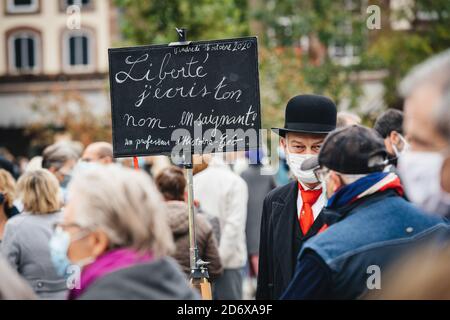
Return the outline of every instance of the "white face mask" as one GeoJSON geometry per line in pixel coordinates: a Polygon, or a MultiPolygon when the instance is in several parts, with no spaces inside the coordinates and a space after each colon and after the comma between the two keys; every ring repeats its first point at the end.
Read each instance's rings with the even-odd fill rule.
{"type": "Polygon", "coordinates": [[[392,147],[396,157],[398,158],[406,152],[409,151],[410,147],[409,143],[406,140],[402,135],[398,134],[399,138],[402,142],[403,143],[403,147],[400,151],[398,148],[394,143],[392,143],[392,147]]]}
{"type": "Polygon", "coordinates": [[[286,158],[290,168],[295,177],[302,183],[313,184],[319,182],[316,176],[312,170],[305,171],[301,170],[301,166],[304,161],[315,156],[311,154],[298,154],[287,152],[286,154],[286,158]]]}
{"type": "Polygon", "coordinates": [[[419,152],[407,151],[399,158],[398,171],[407,196],[411,201],[427,212],[442,215],[448,215],[450,212],[450,194],[443,190],[441,186],[441,171],[445,158],[440,152],[419,152]]]}

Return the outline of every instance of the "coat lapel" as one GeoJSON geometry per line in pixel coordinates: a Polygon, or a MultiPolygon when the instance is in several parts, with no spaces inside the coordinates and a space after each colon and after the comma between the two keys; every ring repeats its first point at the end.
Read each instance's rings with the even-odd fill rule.
{"type": "MultiPolygon", "coordinates": [[[[280,195],[278,201],[272,203],[274,230],[274,241],[275,269],[278,269],[283,278],[283,283],[289,283],[292,277],[293,271],[293,267],[292,263],[294,254],[294,248],[293,244],[296,239],[296,235],[294,235],[295,223],[297,220],[296,206],[298,189],[296,182],[293,182],[291,188],[290,187],[284,195],[280,195]]],[[[276,275],[279,272],[275,271],[276,275]]]]}
{"type": "Polygon", "coordinates": [[[322,228],[324,224],[323,213],[322,214],[323,208],[322,210],[315,220],[313,224],[306,234],[307,235],[303,237],[302,241],[305,241],[318,233],[321,228],[322,228]]]}

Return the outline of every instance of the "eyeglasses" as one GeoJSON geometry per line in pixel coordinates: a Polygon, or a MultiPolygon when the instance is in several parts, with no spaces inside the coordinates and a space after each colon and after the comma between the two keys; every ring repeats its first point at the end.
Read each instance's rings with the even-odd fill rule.
{"type": "Polygon", "coordinates": [[[316,177],[319,181],[325,181],[327,179],[330,172],[330,169],[329,169],[325,167],[320,167],[313,170],[313,171],[316,177]]]}
{"type": "Polygon", "coordinates": [[[76,223],[54,223],[52,227],[53,231],[62,230],[67,230],[73,228],[84,230],[87,230],[87,228],[83,227],[80,225],[76,223]]]}
{"type": "Polygon", "coordinates": [[[90,228],[83,227],[80,225],[76,223],[55,223],[53,226],[53,231],[54,233],[64,231],[66,231],[71,228],[75,228],[79,230],[77,231],[71,235],[71,240],[72,242],[80,240],[87,236],[91,232],[90,228]]]}

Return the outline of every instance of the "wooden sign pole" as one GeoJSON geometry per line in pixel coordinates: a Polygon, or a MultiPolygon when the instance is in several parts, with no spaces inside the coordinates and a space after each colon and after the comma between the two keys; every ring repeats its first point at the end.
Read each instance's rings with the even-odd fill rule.
{"type": "MultiPolygon", "coordinates": [[[[190,277],[191,285],[200,291],[201,295],[204,300],[212,300],[212,295],[207,266],[208,262],[205,262],[199,259],[198,250],[196,239],[195,216],[193,182],[193,160],[192,153],[190,153],[187,160],[184,156],[184,166],[186,173],[188,192],[188,206],[189,228],[190,259],[191,272],[190,277]]],[[[190,41],[186,40],[187,30],[183,28],[177,28],[178,37],[179,41],[174,43],[169,44],[169,46],[180,46],[189,45],[190,41]]]]}

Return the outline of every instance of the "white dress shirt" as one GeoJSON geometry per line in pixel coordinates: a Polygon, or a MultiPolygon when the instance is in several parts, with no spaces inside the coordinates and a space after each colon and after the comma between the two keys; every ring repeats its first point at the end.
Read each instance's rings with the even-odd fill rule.
{"type": "Polygon", "coordinates": [[[217,156],[214,156],[207,168],[194,176],[194,198],[200,201],[200,206],[208,213],[219,218],[221,230],[221,237],[219,247],[219,254],[225,269],[241,268],[245,266],[247,260],[246,237],[245,233],[247,213],[248,189],[246,182],[240,176],[236,174],[217,156]]]}
{"type": "MultiPolygon", "coordinates": [[[[318,199],[312,207],[313,215],[315,220],[321,211],[322,209],[326,204],[325,194],[322,191],[322,193],[318,199]]],[[[298,219],[300,219],[300,213],[303,203],[301,195],[301,191],[300,188],[298,192],[297,203],[297,211],[298,219]]],[[[306,186],[301,182],[299,182],[302,186],[304,190],[317,190],[322,189],[321,185],[320,184],[314,188],[312,189],[306,186]]]]}

